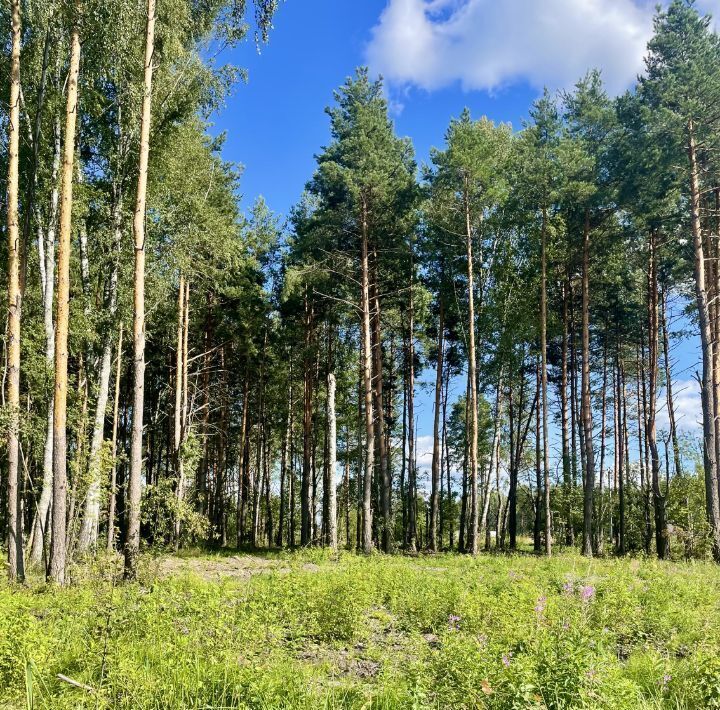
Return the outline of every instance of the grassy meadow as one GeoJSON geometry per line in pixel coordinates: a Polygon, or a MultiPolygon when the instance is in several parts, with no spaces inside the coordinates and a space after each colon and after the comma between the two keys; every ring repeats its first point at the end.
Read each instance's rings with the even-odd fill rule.
{"type": "Polygon", "coordinates": [[[587,559],[567,554],[548,560],[527,555],[467,557],[447,554],[424,557],[331,555],[315,550],[293,554],[197,553],[174,557],[144,557],[139,583],[127,585],[114,582],[121,563],[108,558],[89,571],[78,567],[71,587],[59,589],[31,580],[26,588],[0,586],[0,708],[526,708],[720,708],[720,568],[710,563],[668,563],[639,559],[587,559]]]}

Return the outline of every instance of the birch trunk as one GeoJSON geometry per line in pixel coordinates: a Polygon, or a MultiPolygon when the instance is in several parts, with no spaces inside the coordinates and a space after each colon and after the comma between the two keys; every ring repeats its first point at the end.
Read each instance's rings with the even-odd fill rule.
{"type": "Polygon", "coordinates": [[[109,496],[107,542],[107,551],[110,552],[115,548],[115,517],[117,489],[117,441],[119,414],[119,409],[120,387],[122,364],[123,326],[121,321],[118,338],[114,396],[111,455],[112,461],[109,496]]]}
{"type": "MultiPolygon", "coordinates": [[[[66,552],[67,446],[67,392],[69,301],[70,254],[72,210],[73,175],[76,123],[78,108],[78,82],[80,55],[79,22],[76,16],[71,35],[71,46],[66,107],[65,134],[59,219],[57,302],[55,340],[55,374],[53,428],[53,476],[52,535],[49,578],[59,585],[65,584],[66,552]]],[[[77,2],[74,11],[78,12],[77,2]]]]}
{"type": "Polygon", "coordinates": [[[465,214],[467,274],[468,282],[468,299],[469,309],[468,316],[469,368],[471,429],[469,458],[470,468],[470,507],[469,544],[470,552],[475,556],[478,551],[478,484],[477,476],[478,470],[477,454],[478,434],[478,410],[475,341],[474,285],[472,236],[469,197],[469,189],[466,177],[466,183],[463,197],[465,214]]]}
{"type": "Polygon", "coordinates": [[[336,387],[336,379],[334,373],[328,373],[328,466],[329,470],[328,507],[328,518],[327,525],[330,550],[337,551],[338,544],[337,523],[336,474],[337,452],[337,429],[335,403],[336,387]]]}
{"type": "Polygon", "coordinates": [[[145,221],[151,113],[155,18],[155,0],[148,0],[144,66],[144,85],[140,131],[140,147],[137,190],[133,227],[135,257],[134,264],[133,375],[133,414],[127,508],[128,522],[126,534],[124,575],[127,580],[136,578],[140,541],[140,516],[143,432],[144,387],[145,367],[145,221]]]}
{"type": "Polygon", "coordinates": [[[22,527],[22,489],[19,460],[20,412],[20,338],[21,304],[20,269],[21,249],[18,208],[19,198],[19,145],[20,123],[20,69],[21,25],[20,0],[13,0],[11,8],[12,18],[12,45],[10,79],[10,111],[8,127],[8,168],[7,205],[8,271],[7,403],[10,416],[8,423],[8,574],[11,581],[24,580],[23,534],[22,527]]]}
{"type": "MultiPolygon", "coordinates": [[[[105,419],[109,395],[109,387],[112,365],[112,326],[109,326],[105,336],[98,380],[98,391],[89,458],[90,481],[86,497],[84,517],[78,544],[80,551],[96,548],[98,542],[101,486],[100,454],[104,438],[105,419]]],[[[113,264],[108,286],[108,311],[112,322],[117,311],[118,272],[122,234],[122,195],[118,187],[114,200],[112,218],[114,231],[113,248],[113,264]]]]}

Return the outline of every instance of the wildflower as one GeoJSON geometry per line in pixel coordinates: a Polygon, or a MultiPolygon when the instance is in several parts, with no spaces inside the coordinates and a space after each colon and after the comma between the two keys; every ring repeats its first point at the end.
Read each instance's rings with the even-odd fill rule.
{"type": "Polygon", "coordinates": [[[668,689],[668,685],[672,678],[673,677],[669,674],[667,673],[663,675],[663,677],[661,683],[662,690],[665,691],[668,689]]]}
{"type": "Polygon", "coordinates": [[[512,656],[512,652],[510,652],[506,654],[503,654],[502,658],[502,662],[505,667],[505,668],[509,668],[510,666],[512,656]]]}
{"type": "Polygon", "coordinates": [[[586,675],[587,679],[591,681],[594,680],[597,674],[596,670],[591,668],[586,673],[586,675]]]}
{"type": "Polygon", "coordinates": [[[568,581],[563,584],[563,593],[567,595],[572,595],[574,591],[574,586],[572,582],[568,581]]]}
{"type": "Polygon", "coordinates": [[[461,617],[456,615],[451,614],[448,618],[448,625],[451,630],[459,630],[459,622],[461,621],[461,617]]]}
{"type": "Polygon", "coordinates": [[[589,585],[587,586],[582,586],[580,589],[580,595],[583,602],[587,602],[594,596],[595,592],[595,588],[589,585]]]}
{"type": "Polygon", "coordinates": [[[538,615],[542,615],[545,610],[547,602],[547,597],[543,595],[538,599],[536,604],[534,610],[538,615]]]}

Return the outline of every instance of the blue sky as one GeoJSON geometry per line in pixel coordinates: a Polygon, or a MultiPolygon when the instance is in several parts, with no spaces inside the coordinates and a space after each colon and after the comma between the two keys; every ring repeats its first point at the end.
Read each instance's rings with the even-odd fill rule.
{"type": "MultiPolygon", "coordinates": [[[[368,63],[373,73],[383,73],[398,134],[412,138],[419,163],[427,159],[430,147],[441,145],[449,119],[468,106],[475,117],[485,116],[518,127],[543,87],[568,88],[591,67],[600,68],[611,93],[619,93],[632,84],[641,68],[644,46],[652,31],[653,0],[286,0],[279,9],[269,43],[258,53],[251,41],[225,53],[220,59],[248,69],[248,83],[237,85],[225,108],[213,117],[214,131],[227,133],[224,158],[245,165],[242,183],[244,209],[260,194],[275,212],[286,216],[314,170],[314,156],[328,140],[328,119],[323,109],[332,102],[333,92],[356,67],[368,63]]],[[[699,400],[692,377],[697,359],[697,345],[692,341],[677,344],[679,405],[683,428],[695,431],[699,400]]],[[[420,387],[418,398],[421,464],[430,432],[432,404],[420,387]]],[[[720,15],[720,0],[697,0],[700,8],[720,15]]]]}

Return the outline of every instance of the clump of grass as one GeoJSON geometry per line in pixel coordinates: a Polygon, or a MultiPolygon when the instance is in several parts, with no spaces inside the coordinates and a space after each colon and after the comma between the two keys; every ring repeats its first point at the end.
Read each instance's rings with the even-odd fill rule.
{"type": "Polygon", "coordinates": [[[162,560],[149,562],[139,584],[116,585],[108,565],[97,568],[72,587],[63,590],[39,584],[23,589],[0,586],[0,707],[91,708],[700,708],[720,707],[720,570],[711,564],[676,565],[644,560],[587,560],[571,555],[545,560],[528,557],[462,557],[442,554],[428,558],[332,556],[316,550],[299,554],[277,553],[261,564],[233,555],[185,557],[193,572],[176,565],[162,573],[162,560]],[[245,559],[248,565],[247,577],[230,574],[245,559]]]}

